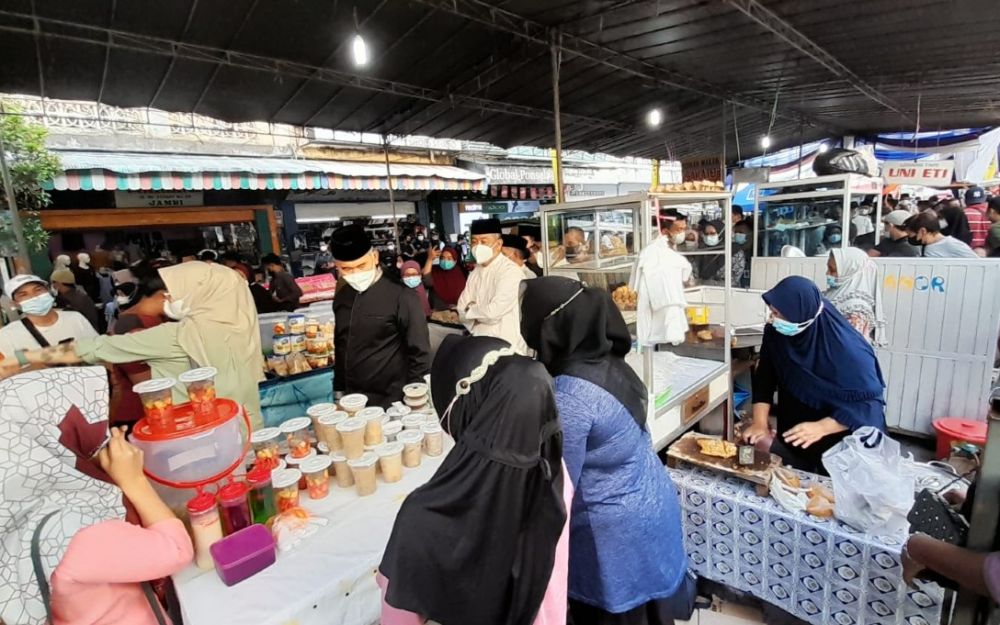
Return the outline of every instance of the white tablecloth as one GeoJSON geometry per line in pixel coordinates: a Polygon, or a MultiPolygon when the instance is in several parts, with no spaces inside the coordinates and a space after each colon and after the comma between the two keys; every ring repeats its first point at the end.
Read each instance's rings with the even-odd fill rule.
{"type": "MultiPolygon", "coordinates": [[[[380,592],[375,582],[375,572],[389,538],[396,516],[405,497],[431,477],[447,454],[434,458],[424,456],[421,466],[405,470],[401,482],[387,484],[379,480],[377,493],[367,497],[357,497],[354,488],[340,490],[332,480],[329,497],[313,502],[302,492],[302,505],[311,512],[328,519],[328,524],[288,552],[279,552],[275,564],[254,576],[232,587],[226,587],[213,570],[203,571],[192,565],[173,577],[186,625],[218,625],[222,623],[240,623],[248,625],[309,625],[313,624],[370,625],[380,621],[380,592]]],[[[454,446],[446,436],[446,453],[454,446]]]]}

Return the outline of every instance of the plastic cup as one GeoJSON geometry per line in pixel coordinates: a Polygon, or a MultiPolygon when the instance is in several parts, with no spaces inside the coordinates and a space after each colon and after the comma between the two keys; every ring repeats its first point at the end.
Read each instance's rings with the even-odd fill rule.
{"type": "MultiPolygon", "coordinates": [[[[308,454],[304,457],[300,458],[295,458],[289,454],[286,458],[286,463],[289,468],[295,468],[301,470],[301,464],[317,456],[318,452],[314,449],[310,449],[308,454]]],[[[300,477],[299,486],[299,490],[305,490],[307,485],[306,484],[305,476],[304,474],[300,477]]]]}
{"type": "Polygon", "coordinates": [[[189,399],[196,421],[200,418],[211,418],[215,416],[215,406],[216,392],[215,379],[218,373],[217,369],[213,367],[204,367],[186,371],[178,376],[178,380],[185,385],[189,399]]]}
{"type": "Polygon", "coordinates": [[[256,429],[251,435],[251,442],[253,449],[256,464],[270,470],[277,468],[280,459],[279,442],[281,435],[280,429],[275,427],[256,429]]]}
{"type": "Polygon", "coordinates": [[[405,430],[419,430],[426,422],[425,416],[421,413],[412,414],[412,413],[400,419],[404,429],[405,430]]]}
{"type": "Polygon", "coordinates": [[[279,514],[299,506],[299,490],[298,485],[302,475],[300,470],[296,469],[282,469],[284,470],[273,471],[271,475],[272,486],[275,492],[275,501],[277,510],[279,514]]]}
{"type": "Polygon", "coordinates": [[[382,427],[384,437],[387,442],[391,442],[395,441],[397,436],[403,429],[403,424],[399,421],[391,421],[385,424],[382,427]]]}
{"type": "Polygon", "coordinates": [[[309,434],[309,428],[311,424],[310,418],[306,417],[298,417],[288,420],[281,424],[280,429],[285,436],[288,444],[289,453],[290,457],[298,459],[306,457],[311,450],[311,442],[309,434]]]}
{"type": "Polygon", "coordinates": [[[342,450],[345,456],[349,459],[354,459],[360,457],[364,452],[366,425],[364,420],[357,418],[349,418],[339,423],[335,426],[340,435],[343,446],[342,450]]]}
{"type": "Polygon", "coordinates": [[[422,431],[418,430],[405,430],[397,436],[397,441],[403,443],[404,447],[402,457],[403,465],[410,468],[420,466],[422,457],[422,446],[424,435],[422,431]]]}
{"type": "Polygon", "coordinates": [[[165,433],[174,431],[172,390],[176,383],[172,378],[154,378],[134,385],[132,390],[139,395],[143,407],[145,418],[151,429],[155,433],[165,433]]]}
{"type": "Polygon", "coordinates": [[[439,424],[424,424],[421,429],[424,436],[424,450],[427,455],[433,457],[439,456],[443,453],[444,435],[443,430],[439,424]]]}
{"type": "Polygon", "coordinates": [[[428,386],[424,383],[411,383],[413,384],[408,384],[403,387],[403,392],[405,397],[413,399],[420,399],[426,401],[426,397],[428,393],[428,386]]]}
{"type": "Polygon", "coordinates": [[[402,454],[404,447],[404,443],[394,442],[389,442],[378,446],[375,451],[379,458],[379,464],[383,480],[388,483],[396,482],[402,479],[402,454]]]}
{"type": "Polygon", "coordinates": [[[357,413],[356,418],[364,420],[366,425],[365,429],[364,440],[365,445],[377,445],[383,442],[382,426],[384,414],[384,410],[379,407],[367,407],[357,413]]]}
{"type": "Polygon", "coordinates": [[[310,499],[316,500],[325,498],[329,493],[329,475],[328,470],[331,465],[331,457],[325,456],[316,456],[304,461],[300,465],[300,469],[305,476],[307,488],[306,489],[310,499]]]}
{"type": "Polygon", "coordinates": [[[411,408],[407,406],[395,404],[386,410],[386,414],[390,417],[391,420],[398,420],[411,413],[411,408]]]}
{"type": "Polygon", "coordinates": [[[324,442],[323,436],[320,430],[318,419],[321,415],[337,411],[335,404],[329,403],[319,403],[311,405],[306,411],[306,414],[311,420],[312,429],[316,436],[317,442],[324,442]]]}
{"type": "Polygon", "coordinates": [[[366,406],[368,401],[367,396],[357,393],[345,395],[339,400],[340,408],[352,415],[352,416],[366,406]]]}
{"type": "Polygon", "coordinates": [[[376,464],[378,460],[378,456],[374,453],[368,452],[357,458],[347,461],[352,472],[358,496],[367,496],[373,494],[376,490],[377,486],[376,481],[376,464]]]}
{"type": "Polygon", "coordinates": [[[344,448],[341,436],[336,427],[340,423],[348,419],[347,413],[342,411],[334,411],[320,415],[318,421],[317,438],[326,444],[330,451],[339,451],[344,448]]]}
{"type": "Polygon", "coordinates": [[[353,473],[347,463],[348,463],[347,457],[340,453],[332,453],[330,455],[333,466],[334,476],[338,486],[342,488],[350,487],[354,485],[353,473]]]}
{"type": "Polygon", "coordinates": [[[410,407],[413,412],[422,410],[426,407],[428,402],[428,398],[426,396],[422,398],[415,398],[405,397],[404,402],[406,406],[410,407]]]}

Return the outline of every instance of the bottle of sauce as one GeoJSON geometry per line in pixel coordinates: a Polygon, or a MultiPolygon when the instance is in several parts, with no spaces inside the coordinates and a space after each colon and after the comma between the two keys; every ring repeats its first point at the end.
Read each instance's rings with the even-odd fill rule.
{"type": "Polygon", "coordinates": [[[276,513],[274,491],[271,480],[271,470],[258,465],[246,475],[246,479],[250,489],[248,498],[253,523],[266,524],[276,513]]]}
{"type": "Polygon", "coordinates": [[[224,534],[229,535],[252,524],[251,516],[247,497],[249,489],[246,483],[233,481],[221,488],[218,493],[221,520],[224,534]]]}
{"type": "Polygon", "coordinates": [[[224,538],[215,496],[206,492],[201,492],[190,500],[187,504],[195,553],[195,564],[202,569],[211,569],[214,565],[209,547],[217,541],[224,538]]]}

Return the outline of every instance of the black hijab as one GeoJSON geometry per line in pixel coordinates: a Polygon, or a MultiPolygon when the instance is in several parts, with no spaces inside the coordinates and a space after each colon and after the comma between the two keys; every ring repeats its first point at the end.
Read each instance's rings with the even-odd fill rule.
{"type": "Polygon", "coordinates": [[[714,280],[716,275],[723,267],[725,263],[725,256],[724,249],[725,243],[724,232],[725,224],[720,220],[712,220],[707,223],[713,226],[719,238],[719,243],[714,246],[708,246],[704,241],[704,235],[702,236],[700,250],[707,251],[714,250],[718,250],[719,254],[709,255],[705,255],[697,257],[697,261],[699,265],[699,276],[702,282],[714,280]]]}
{"type": "Polygon", "coordinates": [[[568,515],[563,501],[562,436],[556,410],[552,381],[541,364],[517,355],[494,356],[497,351],[511,346],[496,338],[450,336],[440,345],[431,370],[432,402],[457,443],[431,479],[407,497],[398,515],[379,569],[389,580],[385,601],[395,608],[409,611],[445,625],[531,625],[537,615],[553,570],[556,546],[568,515]],[[464,394],[456,396],[461,381],[464,394]]]}
{"type": "Polygon", "coordinates": [[[620,312],[607,292],[568,278],[552,276],[522,282],[521,333],[528,346],[536,352],[539,361],[543,363],[552,376],[569,375],[586,380],[604,389],[624,405],[639,426],[645,428],[648,393],[644,384],[624,359],[631,349],[631,336],[620,312]]]}

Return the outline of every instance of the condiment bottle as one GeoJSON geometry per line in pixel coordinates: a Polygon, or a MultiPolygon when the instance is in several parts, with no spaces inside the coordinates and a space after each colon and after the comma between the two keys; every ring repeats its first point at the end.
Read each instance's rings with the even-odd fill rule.
{"type": "Polygon", "coordinates": [[[229,535],[252,524],[251,516],[247,496],[250,488],[243,482],[231,482],[219,490],[218,495],[222,524],[225,535],[229,535]]]}
{"type": "Polygon", "coordinates": [[[271,470],[263,467],[256,467],[246,475],[250,491],[248,497],[253,523],[266,524],[276,513],[274,495],[271,479],[271,470]]]}
{"type": "Polygon", "coordinates": [[[215,496],[207,492],[200,492],[186,504],[188,512],[195,552],[195,564],[202,569],[212,569],[214,564],[209,547],[217,541],[223,538],[223,532],[215,496]]]}

